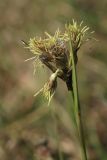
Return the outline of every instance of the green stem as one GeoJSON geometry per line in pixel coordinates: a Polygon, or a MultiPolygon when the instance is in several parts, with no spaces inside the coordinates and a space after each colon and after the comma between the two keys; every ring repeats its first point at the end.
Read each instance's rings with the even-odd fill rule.
{"type": "Polygon", "coordinates": [[[78,132],[79,137],[81,145],[82,152],[83,158],[83,160],[87,160],[86,148],[85,143],[84,134],[82,121],[81,110],[79,99],[78,90],[77,80],[76,67],[74,56],[74,54],[72,48],[71,39],[71,35],[70,38],[69,44],[70,50],[70,58],[71,56],[70,61],[71,59],[70,66],[72,63],[72,82],[70,83],[73,83],[73,92],[72,96],[74,105],[74,113],[75,117],[76,125],[78,132]]]}

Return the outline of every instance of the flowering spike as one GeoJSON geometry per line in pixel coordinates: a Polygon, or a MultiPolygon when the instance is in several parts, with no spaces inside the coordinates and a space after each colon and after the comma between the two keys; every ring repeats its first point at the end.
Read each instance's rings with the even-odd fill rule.
{"type": "Polygon", "coordinates": [[[45,65],[46,66],[54,73],[50,76],[49,80],[40,91],[35,94],[35,96],[39,94],[39,93],[43,93],[44,96],[48,101],[49,104],[55,92],[57,85],[57,77],[61,78],[62,80],[66,82],[68,89],[68,90],[72,90],[72,86],[71,82],[72,78],[72,62],[69,63],[70,59],[70,54],[68,46],[69,41],[71,41],[72,47],[73,52],[74,56],[75,63],[77,63],[77,53],[82,44],[90,39],[90,37],[88,33],[89,27],[86,26],[82,27],[83,21],[79,24],[73,19],[72,24],[69,23],[65,25],[65,31],[63,32],[60,31],[59,28],[58,28],[53,36],[46,32],[45,33],[45,38],[41,38],[35,37],[37,38],[31,38],[29,41],[29,43],[25,43],[23,42],[25,45],[35,56],[26,60],[26,61],[30,60],[34,60],[34,72],[37,66],[45,65]]]}
{"type": "Polygon", "coordinates": [[[56,72],[51,75],[48,82],[46,83],[45,83],[44,87],[39,90],[34,96],[36,96],[41,93],[43,93],[43,95],[48,101],[48,105],[49,105],[52,98],[54,96],[57,85],[57,78],[59,72],[60,72],[59,68],[57,71],[56,69],[56,72]]]}

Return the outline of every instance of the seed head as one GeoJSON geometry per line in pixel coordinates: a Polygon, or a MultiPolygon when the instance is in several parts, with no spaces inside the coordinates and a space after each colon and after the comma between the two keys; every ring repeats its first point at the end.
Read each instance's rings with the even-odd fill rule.
{"type": "Polygon", "coordinates": [[[31,38],[29,42],[26,46],[35,56],[31,58],[34,60],[34,64],[40,66],[46,65],[53,73],[50,77],[49,80],[44,86],[36,95],[41,92],[43,92],[43,93],[46,98],[50,103],[50,101],[54,94],[57,86],[57,77],[61,78],[62,80],[66,82],[68,89],[68,90],[72,90],[72,82],[71,84],[72,78],[72,63],[68,63],[70,62],[70,54],[68,44],[71,40],[72,48],[75,60],[75,63],[77,63],[77,52],[81,46],[85,41],[89,40],[89,33],[87,32],[89,29],[90,28],[86,26],[82,27],[82,22],[78,25],[73,19],[73,23],[71,25],[70,23],[65,25],[65,30],[66,31],[62,32],[58,29],[52,37],[49,33],[45,32],[45,37],[43,38],[39,37],[41,38],[35,37],[37,38],[31,38]]]}

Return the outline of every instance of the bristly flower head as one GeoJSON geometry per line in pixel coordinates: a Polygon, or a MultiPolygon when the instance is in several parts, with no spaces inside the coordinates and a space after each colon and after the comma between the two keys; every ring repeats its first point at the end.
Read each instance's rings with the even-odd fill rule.
{"type": "Polygon", "coordinates": [[[71,79],[72,81],[72,63],[69,63],[70,59],[70,54],[68,45],[69,41],[71,41],[73,53],[75,58],[75,63],[77,63],[77,52],[83,43],[89,39],[90,38],[88,33],[89,27],[86,26],[82,27],[82,22],[78,25],[73,19],[73,23],[71,25],[70,23],[65,25],[65,30],[66,31],[62,32],[58,29],[52,37],[49,33],[45,32],[45,37],[43,38],[39,37],[41,38],[35,37],[37,38],[31,38],[28,44],[26,43],[25,43],[27,48],[32,52],[35,56],[27,60],[34,59],[34,64],[43,65],[47,66],[53,73],[50,77],[49,81],[44,85],[44,86],[36,95],[41,92],[42,92],[49,102],[53,96],[54,95],[57,84],[57,77],[61,78],[62,80],[66,82],[68,89],[68,90],[72,90],[71,79]]]}

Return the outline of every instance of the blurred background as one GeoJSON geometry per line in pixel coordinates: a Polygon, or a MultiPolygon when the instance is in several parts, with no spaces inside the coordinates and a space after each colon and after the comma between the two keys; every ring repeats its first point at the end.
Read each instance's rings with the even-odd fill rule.
{"type": "Polygon", "coordinates": [[[25,62],[25,59],[32,57],[32,54],[22,46],[21,39],[26,41],[36,36],[43,36],[44,32],[46,31],[53,34],[57,28],[63,29],[66,22],[71,22],[73,18],[80,23],[83,19],[85,25],[89,26],[91,31],[95,31],[94,37],[99,41],[92,40],[83,45],[78,54],[79,59],[77,67],[78,71],[78,75],[79,91],[83,117],[88,155],[90,160],[107,160],[107,74],[106,76],[107,63],[107,1],[105,0],[100,1],[96,0],[84,1],[86,0],[0,0],[0,160],[80,160],[80,149],[77,138],[75,134],[72,121],[70,118],[70,111],[71,101],[65,84],[60,79],[58,82],[58,87],[55,95],[51,103],[50,107],[47,107],[47,102],[43,100],[42,96],[33,97],[34,93],[40,89],[48,79],[50,72],[47,68],[39,70],[33,76],[33,66],[32,61],[25,62]]]}

